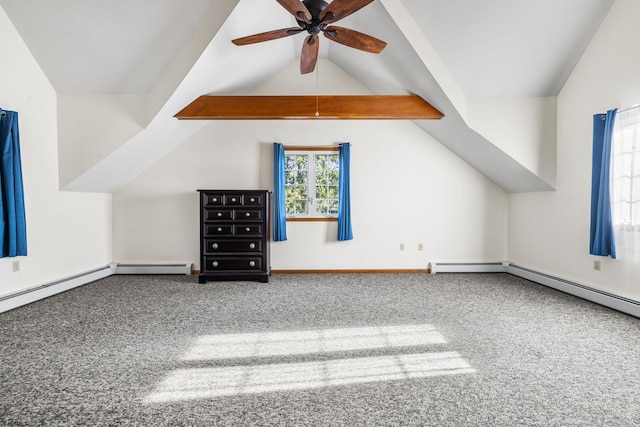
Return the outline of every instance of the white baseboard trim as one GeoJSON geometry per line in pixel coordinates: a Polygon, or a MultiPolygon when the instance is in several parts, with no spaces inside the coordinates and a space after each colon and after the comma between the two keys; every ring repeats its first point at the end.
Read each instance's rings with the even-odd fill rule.
{"type": "Polygon", "coordinates": [[[570,281],[513,264],[506,265],[507,273],[526,279],[590,301],[636,317],[640,318],[640,301],[636,301],[570,281]]]}
{"type": "Polygon", "coordinates": [[[41,285],[5,295],[0,296],[0,313],[8,311],[66,291],[116,274],[172,274],[191,275],[192,263],[187,263],[183,264],[149,265],[117,264],[114,263],[107,266],[41,285]]]}
{"type": "Polygon", "coordinates": [[[435,262],[430,262],[430,270],[431,274],[442,273],[501,273],[505,272],[505,266],[503,262],[475,262],[457,263],[435,262]]]}
{"type": "Polygon", "coordinates": [[[83,273],[28,289],[14,293],[8,294],[0,297],[0,313],[8,311],[57,294],[95,281],[110,276],[114,273],[114,266],[106,266],[101,268],[83,273]]]}
{"type": "Polygon", "coordinates": [[[192,269],[192,263],[185,263],[183,264],[116,264],[115,274],[119,275],[138,274],[170,274],[191,275],[192,269]]]}
{"type": "MultiPolygon", "coordinates": [[[[530,269],[506,262],[474,263],[443,263],[431,262],[431,273],[506,273],[526,279],[619,311],[640,318],[640,301],[633,300],[530,269]]],[[[8,311],[77,287],[117,274],[191,274],[192,264],[149,265],[114,264],[14,293],[0,296],[0,313],[8,311]]]]}

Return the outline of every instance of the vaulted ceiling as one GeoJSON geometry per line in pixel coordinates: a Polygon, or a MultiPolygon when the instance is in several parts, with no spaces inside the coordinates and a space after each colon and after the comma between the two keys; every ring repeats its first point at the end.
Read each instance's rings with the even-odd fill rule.
{"type": "MultiPolygon", "coordinates": [[[[105,2],[78,0],[0,0],[0,4],[60,96],[93,95],[138,95],[148,97],[151,105],[144,131],[110,155],[68,185],[69,189],[92,191],[113,191],[145,167],[145,161],[133,168],[118,167],[125,157],[141,156],[147,146],[144,141],[172,131],[182,141],[203,124],[185,124],[178,130],[172,115],[201,94],[246,94],[298,57],[303,35],[238,48],[229,42],[233,38],[296,25],[294,19],[274,0],[112,0],[105,2]],[[123,170],[115,180],[107,177],[112,168],[123,170]]],[[[442,121],[415,123],[507,191],[534,191],[551,189],[553,185],[527,168],[469,126],[467,100],[473,98],[556,97],[615,0],[378,0],[339,22],[343,25],[385,40],[389,46],[379,55],[362,53],[322,38],[320,54],[365,86],[374,94],[419,94],[446,115],[442,121]]],[[[155,146],[160,156],[172,148],[155,146]]]]}

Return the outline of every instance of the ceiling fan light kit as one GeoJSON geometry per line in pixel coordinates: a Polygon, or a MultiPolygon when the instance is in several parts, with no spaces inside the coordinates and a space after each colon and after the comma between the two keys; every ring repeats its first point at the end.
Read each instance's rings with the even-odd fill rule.
{"type": "Polygon", "coordinates": [[[386,47],[386,42],[354,30],[342,27],[329,25],[348,16],[375,0],[335,0],[329,3],[323,0],[275,0],[281,5],[296,19],[299,27],[287,28],[256,34],[232,40],[233,43],[239,46],[257,43],[281,38],[298,34],[305,31],[309,34],[305,39],[302,48],[300,66],[301,74],[307,74],[314,70],[317,62],[319,46],[319,34],[323,33],[326,38],[343,45],[371,53],[379,53],[386,47]]]}

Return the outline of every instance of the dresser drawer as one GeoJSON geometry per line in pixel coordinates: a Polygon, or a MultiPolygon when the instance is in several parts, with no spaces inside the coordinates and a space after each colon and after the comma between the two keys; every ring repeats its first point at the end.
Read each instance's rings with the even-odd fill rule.
{"type": "Polygon", "coordinates": [[[263,228],[262,224],[246,224],[234,224],[234,234],[240,236],[263,236],[263,228]]]}
{"type": "Polygon", "coordinates": [[[262,209],[235,209],[235,219],[238,221],[262,221],[263,217],[263,213],[262,209]]]}
{"type": "Polygon", "coordinates": [[[261,194],[257,195],[258,194],[249,194],[244,196],[244,206],[254,206],[259,207],[263,206],[263,198],[261,194]]]}
{"type": "Polygon", "coordinates": [[[204,256],[205,266],[205,270],[209,272],[218,271],[231,271],[229,270],[241,271],[262,270],[262,257],[226,257],[222,256],[218,257],[214,256],[204,256]]]}
{"type": "Polygon", "coordinates": [[[204,249],[206,254],[229,252],[262,252],[263,248],[262,239],[236,239],[232,240],[218,239],[205,239],[205,247],[204,249]]]}
{"type": "Polygon", "coordinates": [[[205,224],[204,229],[203,236],[207,237],[214,236],[232,236],[234,232],[232,224],[205,224]]]}
{"type": "Polygon", "coordinates": [[[243,204],[243,195],[241,194],[226,194],[224,200],[225,205],[228,206],[242,206],[243,204]]]}
{"type": "Polygon", "coordinates": [[[207,192],[201,194],[202,202],[202,207],[217,206],[223,206],[224,202],[224,193],[211,193],[207,192]]]}
{"type": "Polygon", "coordinates": [[[203,211],[204,221],[229,221],[233,220],[233,215],[234,213],[232,209],[204,209],[203,211]]]}

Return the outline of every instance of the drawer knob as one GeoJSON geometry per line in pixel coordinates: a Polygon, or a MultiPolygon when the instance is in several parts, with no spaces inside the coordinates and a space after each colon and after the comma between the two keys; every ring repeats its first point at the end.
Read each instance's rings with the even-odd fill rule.
{"type": "Polygon", "coordinates": [[[211,202],[217,202],[218,201],[217,197],[213,197],[211,200],[213,201],[211,202]]]}
{"type": "Polygon", "coordinates": [[[251,215],[248,211],[246,214],[246,217],[250,217],[251,215]]]}
{"type": "Polygon", "coordinates": [[[222,217],[222,213],[220,212],[218,212],[217,215],[218,217],[222,217]]]}
{"type": "Polygon", "coordinates": [[[248,232],[252,231],[251,230],[250,227],[246,227],[245,231],[246,230],[248,232]]]}
{"type": "Polygon", "coordinates": [[[218,233],[219,232],[222,232],[222,228],[218,227],[220,228],[217,228],[218,233]]]}
{"type": "Polygon", "coordinates": [[[236,202],[236,198],[235,197],[231,199],[232,202],[236,202]]]}
{"type": "Polygon", "coordinates": [[[255,243],[252,243],[249,245],[250,249],[255,249],[256,246],[255,243]]]}
{"type": "Polygon", "coordinates": [[[250,202],[255,202],[255,198],[250,198],[250,202]]]}
{"type": "Polygon", "coordinates": [[[212,264],[213,267],[218,267],[218,265],[219,265],[217,261],[213,261],[212,264]]]}
{"type": "Polygon", "coordinates": [[[255,267],[256,264],[255,261],[250,261],[249,265],[251,266],[249,267],[255,267]]]}
{"type": "Polygon", "coordinates": [[[218,245],[217,243],[213,243],[212,246],[213,249],[218,249],[218,245]]]}

